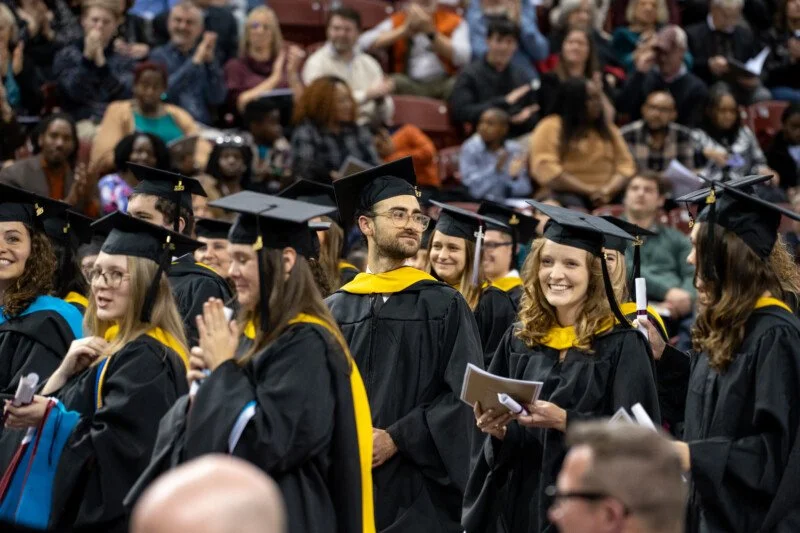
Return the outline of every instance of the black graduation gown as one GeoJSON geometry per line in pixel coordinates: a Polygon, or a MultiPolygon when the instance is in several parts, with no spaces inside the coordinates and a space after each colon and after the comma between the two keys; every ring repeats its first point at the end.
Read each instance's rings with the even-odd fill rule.
{"type": "Polygon", "coordinates": [[[426,278],[390,295],[385,303],[381,294],[351,294],[345,286],[326,300],[345,337],[364,380],[369,400],[374,427],[387,430],[399,450],[397,454],[373,471],[376,525],[378,531],[387,533],[460,532],[460,508],[469,470],[470,448],[477,433],[471,408],[459,400],[465,370],[468,362],[483,368],[480,340],[473,315],[463,297],[453,288],[409,267],[397,270],[426,278]]]}
{"type": "MultiPolygon", "coordinates": [[[[220,365],[200,386],[187,415],[188,399],[181,399],[162,421],[151,466],[128,497],[125,505],[132,505],[149,482],[161,472],[178,464],[210,453],[228,453],[229,437],[238,417],[248,403],[256,401],[256,413],[246,426],[232,454],[259,467],[272,476],[281,488],[286,506],[290,533],[359,533],[362,529],[362,494],[371,508],[371,486],[362,491],[358,443],[355,424],[358,416],[370,440],[371,430],[367,400],[363,393],[355,415],[353,406],[359,403],[351,389],[351,366],[338,344],[322,326],[306,323],[293,324],[264,350],[243,366],[231,360],[220,365]]],[[[371,440],[370,445],[367,456],[371,462],[371,440]]]]}
{"type": "MultiPolygon", "coordinates": [[[[69,438],[59,461],[54,478],[51,525],[58,530],[112,533],[127,533],[127,517],[121,501],[146,466],[154,445],[159,421],[177,399],[188,391],[183,363],[175,352],[149,336],[142,335],[115,354],[108,361],[102,388],[102,408],[96,406],[96,386],[98,367],[93,366],[69,380],[55,395],[68,410],[80,412],[81,417],[69,438]]],[[[3,460],[7,462],[25,432],[7,431],[2,440],[3,460]]]]}
{"type": "MultiPolygon", "coordinates": [[[[514,335],[514,328],[507,331],[494,357],[489,372],[506,377],[544,382],[539,399],[554,403],[567,411],[567,424],[577,421],[611,416],[621,407],[628,409],[640,402],[656,424],[660,422],[658,400],[649,346],[639,332],[626,328],[619,327],[596,337],[590,354],[570,348],[563,363],[559,361],[559,350],[546,346],[528,347],[514,335]]],[[[548,521],[546,512],[551,502],[545,494],[546,487],[555,484],[565,454],[564,433],[553,429],[529,429],[512,422],[503,441],[486,436],[471,473],[464,502],[464,525],[467,533],[526,533],[556,530],[548,521]]]]}
{"type": "Polygon", "coordinates": [[[233,296],[230,288],[225,280],[209,267],[194,262],[192,255],[185,255],[175,261],[171,266],[168,276],[179,312],[183,320],[187,340],[190,346],[198,345],[197,339],[196,316],[203,314],[203,305],[211,298],[218,298],[227,303],[233,296]]]}
{"type": "Polygon", "coordinates": [[[347,264],[339,264],[340,277],[341,285],[345,285],[354,279],[360,272],[358,269],[351,265],[347,264]]]}
{"type": "Polygon", "coordinates": [[[41,296],[28,308],[38,310],[7,320],[0,318],[0,393],[15,394],[19,378],[33,372],[38,374],[41,382],[48,378],[60,364],[72,341],[82,336],[82,318],[77,309],[62,300],[47,296],[41,296]]]}
{"type": "Polygon", "coordinates": [[[773,500],[794,503],[786,508],[792,510],[774,521],[769,531],[800,531],[800,493],[797,476],[777,490],[789,463],[790,454],[795,454],[794,472],[796,476],[797,433],[800,422],[800,322],[793,314],[779,307],[771,306],[754,310],[746,325],[745,337],[729,367],[721,373],[709,367],[708,357],[704,352],[693,357],[686,408],[685,439],[690,448],[692,485],[688,519],[688,532],[759,532],[773,500]]]}
{"type": "Polygon", "coordinates": [[[482,345],[484,358],[484,367],[488,369],[492,358],[503,336],[507,330],[516,320],[516,309],[508,293],[494,287],[490,286],[482,292],[474,313],[482,345]]]}

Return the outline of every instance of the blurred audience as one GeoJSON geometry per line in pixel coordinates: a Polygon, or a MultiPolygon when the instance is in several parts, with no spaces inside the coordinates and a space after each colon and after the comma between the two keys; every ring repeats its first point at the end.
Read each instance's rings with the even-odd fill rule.
{"type": "Polygon", "coordinates": [[[598,26],[593,25],[599,15],[597,5],[593,0],[560,0],[559,9],[551,11],[551,20],[552,28],[550,38],[550,51],[554,56],[561,51],[562,45],[569,31],[575,29],[580,29],[585,31],[589,34],[601,68],[616,65],[617,61],[608,35],[602,31],[602,23],[598,26]],[[557,15],[553,15],[554,11],[557,15]]]}
{"type": "Polygon", "coordinates": [[[169,74],[166,96],[168,101],[184,109],[198,122],[208,125],[212,120],[212,107],[220,105],[225,101],[226,91],[221,63],[215,50],[218,37],[216,33],[204,30],[203,14],[200,8],[188,0],[183,0],[170,10],[168,20],[170,42],[153,50],[150,56],[151,61],[163,63],[169,74]]]}
{"type": "Polygon", "coordinates": [[[468,24],[463,19],[452,11],[438,6],[437,0],[411,0],[406,7],[361,36],[358,43],[362,49],[375,51],[389,48],[393,61],[390,68],[395,84],[395,93],[443,99],[447,99],[452,91],[458,69],[469,62],[471,55],[468,24]]]}
{"type": "Polygon", "coordinates": [[[800,0],[780,0],[775,18],[775,25],[770,31],[768,43],[771,47],[771,51],[764,68],[764,85],[770,89],[773,99],[800,102],[800,0]]]}
{"type": "Polygon", "coordinates": [[[766,153],[767,163],[780,177],[780,186],[788,191],[790,199],[796,195],[796,189],[800,180],[800,103],[794,103],[785,109],[781,117],[782,128],[775,138],[766,153]]]}
{"type": "Polygon", "coordinates": [[[152,45],[155,42],[151,26],[148,21],[141,17],[130,12],[135,0],[117,0],[121,3],[122,22],[117,31],[117,35],[114,41],[115,51],[121,55],[126,56],[138,61],[143,60],[148,56],[152,45]]]}
{"type": "Polygon", "coordinates": [[[270,192],[275,193],[291,182],[292,163],[290,143],[284,136],[279,109],[270,98],[262,98],[251,101],[245,108],[243,116],[245,126],[254,146],[253,183],[270,192]]]}
{"type": "MultiPolygon", "coordinates": [[[[220,65],[224,65],[229,59],[237,56],[240,47],[239,38],[239,25],[228,7],[215,5],[213,0],[169,0],[169,7],[173,8],[182,2],[189,2],[201,12],[203,26],[207,32],[214,33],[217,37],[214,43],[214,55],[220,65]]],[[[171,10],[164,10],[153,20],[153,24],[155,44],[162,46],[174,40],[173,31],[170,27],[169,19],[172,15],[171,10]]]]}
{"type": "Polygon", "coordinates": [[[251,179],[253,158],[253,150],[241,136],[224,136],[218,138],[210,154],[206,168],[206,173],[217,180],[217,186],[222,196],[227,196],[241,191],[245,189],[252,189],[251,179]]]}
{"type": "Polygon", "coordinates": [[[336,77],[326,76],[315,81],[308,87],[294,109],[294,129],[291,140],[294,177],[327,183],[338,178],[340,168],[347,158],[351,156],[371,166],[379,164],[371,132],[368,128],[357,124],[357,106],[350,90],[344,81],[336,77]]]}
{"type": "Polygon", "coordinates": [[[300,79],[300,66],[305,53],[295,45],[286,46],[275,14],[269,7],[262,6],[251,11],[246,20],[239,57],[235,57],[225,64],[225,80],[231,107],[241,113],[249,102],[276,89],[291,89],[296,99],[302,95],[303,85],[300,79]]]}
{"type": "Polygon", "coordinates": [[[413,124],[405,124],[392,133],[387,125],[380,125],[375,128],[375,145],[378,156],[384,162],[394,161],[411,155],[417,180],[417,185],[422,188],[439,189],[441,184],[437,164],[437,151],[433,142],[423,131],[413,124]]]}
{"type": "Polygon", "coordinates": [[[385,75],[380,64],[371,56],[359,50],[357,45],[361,26],[361,15],[354,9],[343,7],[330,11],[326,31],[328,40],[321,48],[312,54],[304,64],[302,74],[303,82],[307,85],[324,76],[335,76],[344,80],[349,86],[358,105],[358,122],[363,125],[374,121],[391,122],[394,112],[394,105],[390,96],[395,87],[394,81],[385,75]]]}

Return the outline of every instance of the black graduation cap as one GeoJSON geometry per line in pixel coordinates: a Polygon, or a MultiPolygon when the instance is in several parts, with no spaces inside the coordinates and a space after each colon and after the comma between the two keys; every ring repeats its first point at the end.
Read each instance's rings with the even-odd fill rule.
{"type": "Polygon", "coordinates": [[[361,210],[370,211],[376,203],[393,197],[410,195],[419,198],[421,194],[416,186],[416,178],[411,156],[369,169],[338,180],[333,183],[334,190],[342,224],[348,226],[354,223],[355,213],[361,210]]]}
{"type": "Polygon", "coordinates": [[[223,239],[227,240],[230,229],[232,225],[230,222],[220,220],[204,218],[196,219],[195,228],[196,236],[211,239],[223,239]]]}
{"type": "Polygon", "coordinates": [[[544,227],[544,238],[560,244],[588,251],[600,259],[606,295],[612,311],[620,324],[631,325],[621,311],[615,297],[606,262],[602,249],[606,238],[611,237],[631,241],[636,240],[633,236],[621,228],[602,218],[592,215],[557,206],[553,206],[532,200],[527,200],[528,203],[551,218],[544,227]]]}
{"type": "MultiPolygon", "coordinates": [[[[736,177],[726,182],[728,186],[742,189],[768,181],[773,177],[769,175],[749,175],[751,176],[736,177]]],[[[711,191],[711,187],[705,187],[686,194],[675,199],[674,201],[686,204],[706,204],[711,191]]]]}
{"type": "Polygon", "coordinates": [[[91,226],[97,234],[108,234],[100,251],[112,255],[123,255],[144,258],[158,263],[158,269],[148,289],[141,315],[142,322],[149,322],[152,309],[161,279],[161,275],[169,270],[173,256],[179,256],[191,253],[202,246],[202,243],[181,234],[130,216],[117,211],[94,222],[91,226]]]}
{"type": "Polygon", "coordinates": [[[535,218],[518,212],[509,206],[489,201],[483,201],[479,207],[478,212],[480,214],[487,215],[506,224],[508,228],[496,226],[489,224],[488,229],[498,230],[510,234],[515,241],[515,245],[520,243],[527,244],[535,237],[538,222],[535,218]]]}
{"type": "Polygon", "coordinates": [[[44,220],[44,229],[46,233],[51,240],[62,244],[67,245],[76,250],[81,244],[85,244],[91,242],[93,232],[91,226],[93,219],[71,210],[66,210],[44,220]]]}
{"type": "Polygon", "coordinates": [[[420,248],[425,249],[429,247],[431,237],[436,228],[437,220],[432,220],[428,227],[422,234],[420,248]]]}
{"type": "MultiPolygon", "coordinates": [[[[279,192],[277,196],[328,207],[336,207],[336,195],[333,186],[309,180],[301,179],[279,192]]],[[[338,219],[338,211],[331,216],[338,219]]]]}
{"type": "MultiPolygon", "coordinates": [[[[600,217],[613,224],[634,236],[634,253],[632,278],[634,280],[640,277],[640,265],[641,261],[640,254],[640,249],[643,242],[642,237],[652,236],[656,235],[656,233],[614,216],[606,215],[600,217]]],[[[624,256],[630,241],[613,236],[605,235],[605,248],[613,249],[619,252],[624,256]]]]}
{"type": "MultiPolygon", "coordinates": [[[[207,196],[200,182],[193,178],[176,173],[132,163],[128,163],[128,167],[139,181],[133,192],[152,195],[168,200],[181,207],[192,210],[192,195],[207,196]]],[[[175,216],[174,231],[179,232],[179,217],[175,216]]]]}
{"type": "Polygon", "coordinates": [[[43,220],[58,215],[70,208],[69,204],[55,200],[12,186],[0,183],[0,222],[20,222],[26,225],[42,229],[43,220]]]}
{"type": "Polygon", "coordinates": [[[477,284],[481,257],[481,251],[484,234],[489,224],[497,228],[509,229],[507,225],[500,221],[468,210],[435,201],[430,202],[441,209],[435,230],[445,235],[463,238],[476,244],[473,262],[473,274],[472,283],[477,284]]]}
{"type": "Polygon", "coordinates": [[[211,202],[210,206],[240,213],[230,230],[228,239],[231,244],[251,244],[258,255],[259,267],[261,308],[262,318],[260,324],[263,332],[269,327],[268,305],[271,288],[267,286],[263,249],[280,249],[291,247],[306,258],[316,258],[319,254],[319,241],[308,223],[311,219],[330,214],[335,208],[322,206],[249,191],[243,191],[211,202]]]}

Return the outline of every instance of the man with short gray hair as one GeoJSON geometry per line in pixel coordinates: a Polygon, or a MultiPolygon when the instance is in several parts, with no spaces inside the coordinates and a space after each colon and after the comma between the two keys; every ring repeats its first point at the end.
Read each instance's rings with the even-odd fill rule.
{"type": "Polygon", "coordinates": [[[561,533],[680,533],[684,532],[687,489],[682,477],[680,458],[667,438],[649,429],[626,423],[591,422],[574,424],[567,432],[567,443],[571,448],[565,459],[555,487],[550,489],[553,502],[548,516],[561,533]]]}

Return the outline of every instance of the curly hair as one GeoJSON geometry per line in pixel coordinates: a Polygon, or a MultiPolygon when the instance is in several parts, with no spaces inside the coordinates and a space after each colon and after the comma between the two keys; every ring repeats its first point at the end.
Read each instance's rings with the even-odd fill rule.
{"type": "MultiPolygon", "coordinates": [[[[555,308],[548,302],[541,287],[538,275],[541,265],[541,257],[547,239],[539,238],[534,241],[532,250],[524,264],[522,274],[524,293],[521,300],[519,313],[520,323],[514,334],[529,347],[542,343],[548,336],[552,328],[561,327],[558,322],[555,308]]],[[[585,252],[589,275],[587,297],[574,325],[576,336],[575,348],[590,353],[595,334],[612,316],[604,288],[600,258],[589,252],[585,252]]]]}
{"type": "Polygon", "coordinates": [[[3,295],[3,302],[4,306],[3,315],[7,318],[13,318],[21,313],[39,296],[50,294],[53,289],[53,282],[56,269],[56,257],[49,239],[44,232],[38,231],[26,225],[31,242],[31,250],[22,275],[13,282],[5,291],[3,295]]]}
{"type": "Polygon", "coordinates": [[[155,167],[164,170],[169,170],[171,163],[169,149],[162,139],[150,133],[135,132],[122,138],[117,144],[114,149],[114,161],[117,172],[122,172],[128,169],[128,166],[135,142],[141,137],[147,138],[151,144],[156,161],[155,167]]]}
{"type": "Polygon", "coordinates": [[[790,274],[791,268],[783,254],[788,254],[783,243],[777,243],[768,259],[763,261],[738,235],[716,224],[715,233],[718,237],[712,241],[709,237],[709,225],[705,223],[699,225],[696,236],[696,278],[702,287],[702,301],[692,333],[693,346],[696,351],[707,352],[710,366],[718,371],[724,371],[734,359],[736,351],[744,340],[746,324],[758,299],[766,293],[771,293],[773,297],[781,299],[785,297],[784,282],[789,286],[797,286],[798,276],[796,270],[790,274]],[[709,279],[704,270],[705,258],[710,254],[715,258],[715,269],[718,279],[709,279]],[[781,281],[782,275],[788,275],[788,282],[781,281]]]}
{"type": "Polygon", "coordinates": [[[293,120],[294,124],[299,124],[305,120],[309,120],[318,127],[331,127],[337,122],[336,113],[336,88],[338,84],[346,88],[353,103],[353,115],[349,121],[355,122],[357,107],[346,82],[340,78],[333,76],[326,76],[316,80],[307,87],[298,101],[295,105],[293,120]]]}

